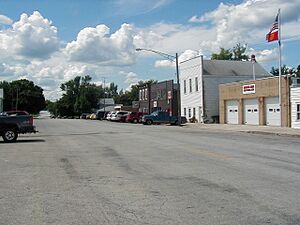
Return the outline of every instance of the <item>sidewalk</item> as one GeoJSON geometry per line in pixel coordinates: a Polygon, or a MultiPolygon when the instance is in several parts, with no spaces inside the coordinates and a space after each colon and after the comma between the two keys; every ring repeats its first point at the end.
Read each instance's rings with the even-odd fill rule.
{"type": "Polygon", "coordinates": [[[258,134],[267,134],[272,135],[287,136],[300,137],[300,129],[295,129],[287,127],[264,126],[246,125],[238,125],[218,124],[210,124],[192,123],[188,123],[187,122],[186,127],[190,128],[203,129],[217,130],[224,131],[229,131],[242,132],[258,134]]]}

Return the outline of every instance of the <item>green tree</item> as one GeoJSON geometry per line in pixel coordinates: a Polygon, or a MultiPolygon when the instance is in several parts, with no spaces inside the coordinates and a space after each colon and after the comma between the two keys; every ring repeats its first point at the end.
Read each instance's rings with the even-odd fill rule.
{"type": "MultiPolygon", "coordinates": [[[[285,65],[284,64],[281,68],[281,73],[282,75],[286,75],[291,74],[289,75],[296,74],[297,74],[297,70],[294,68],[290,68],[285,65]]],[[[279,74],[279,69],[274,67],[272,67],[270,73],[275,76],[278,76],[279,74]]]]}
{"type": "Polygon", "coordinates": [[[213,53],[211,59],[214,60],[234,60],[236,61],[249,60],[249,56],[246,54],[247,46],[239,43],[237,45],[231,49],[226,49],[222,47],[220,48],[220,52],[218,53],[213,53]]]}
{"type": "Polygon", "coordinates": [[[220,48],[220,52],[218,53],[213,53],[211,59],[214,60],[230,60],[232,59],[232,55],[233,55],[230,49],[228,49],[220,48]]]}
{"type": "Polygon", "coordinates": [[[82,77],[78,76],[73,79],[62,84],[61,85],[61,90],[65,92],[60,99],[56,102],[55,109],[58,115],[65,116],[70,116],[79,115],[84,112],[90,112],[97,107],[98,101],[101,95],[102,97],[104,92],[102,85],[101,87],[91,83],[92,78],[90,76],[86,76],[82,77]]]}
{"type": "Polygon", "coordinates": [[[13,81],[9,83],[5,81],[0,82],[0,87],[4,89],[4,111],[13,110],[25,110],[33,114],[37,114],[40,110],[45,109],[46,104],[42,88],[36,85],[31,81],[24,79],[13,81]]]}
{"type": "Polygon", "coordinates": [[[237,61],[248,60],[249,60],[249,56],[245,54],[245,53],[247,49],[246,45],[241,45],[239,42],[234,48],[233,46],[232,54],[233,52],[233,56],[232,59],[237,61]]]}

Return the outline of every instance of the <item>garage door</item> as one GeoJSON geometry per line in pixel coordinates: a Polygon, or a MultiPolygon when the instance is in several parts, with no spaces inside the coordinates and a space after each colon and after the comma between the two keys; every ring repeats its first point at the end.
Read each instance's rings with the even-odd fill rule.
{"type": "Polygon", "coordinates": [[[258,99],[244,99],[244,124],[255,125],[259,125],[259,110],[258,99]]]}
{"type": "Polygon", "coordinates": [[[226,123],[229,124],[238,124],[238,102],[233,100],[228,100],[230,101],[226,101],[226,123]]]}
{"type": "Polygon", "coordinates": [[[273,126],[280,126],[281,124],[281,116],[279,102],[279,97],[267,97],[269,98],[265,98],[265,102],[266,118],[266,125],[273,126]]]}

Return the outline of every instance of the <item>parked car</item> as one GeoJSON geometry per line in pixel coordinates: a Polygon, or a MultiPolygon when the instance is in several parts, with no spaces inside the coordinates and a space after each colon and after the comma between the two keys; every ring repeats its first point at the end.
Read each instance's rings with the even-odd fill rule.
{"type": "Polygon", "coordinates": [[[118,111],[113,114],[112,115],[110,119],[112,121],[116,121],[120,122],[121,121],[121,117],[128,114],[128,112],[126,111],[118,111]]]}
{"type": "Polygon", "coordinates": [[[89,117],[89,119],[94,120],[98,119],[97,118],[97,115],[94,113],[92,113],[89,117]]]}
{"type": "MultiPolygon", "coordinates": [[[[169,124],[173,125],[178,124],[178,117],[176,116],[169,116],[171,115],[167,112],[161,111],[156,111],[150,114],[151,115],[146,115],[142,117],[142,122],[144,125],[159,124],[169,124]]],[[[187,122],[187,121],[186,117],[181,117],[181,123],[183,124],[187,122]]]]}
{"type": "Polygon", "coordinates": [[[116,111],[112,111],[108,113],[106,118],[109,122],[111,119],[112,115],[116,113],[116,111]]]}
{"type": "Polygon", "coordinates": [[[15,116],[24,115],[28,115],[30,114],[26,111],[17,111],[19,110],[15,111],[16,110],[12,111],[7,111],[0,113],[0,115],[8,115],[15,116]]]}
{"type": "Polygon", "coordinates": [[[90,114],[88,113],[82,113],[80,117],[80,119],[87,119],[87,116],[90,114]]]}
{"type": "Polygon", "coordinates": [[[106,119],[107,115],[109,112],[99,111],[96,113],[97,120],[99,120],[106,119]]]}
{"type": "Polygon", "coordinates": [[[5,112],[0,115],[0,134],[5,142],[13,142],[17,140],[18,136],[18,134],[22,133],[33,133],[37,132],[35,127],[33,124],[33,117],[27,113],[26,115],[26,113],[22,115],[17,115],[17,113],[5,112]]]}
{"type": "Polygon", "coordinates": [[[142,122],[142,118],[145,114],[146,116],[146,113],[140,112],[131,112],[127,115],[126,120],[126,122],[137,123],[138,123],[142,122]]]}
{"type": "Polygon", "coordinates": [[[124,122],[124,123],[128,121],[126,120],[128,115],[130,115],[128,114],[132,112],[128,112],[125,114],[120,116],[120,122],[124,122]]]}

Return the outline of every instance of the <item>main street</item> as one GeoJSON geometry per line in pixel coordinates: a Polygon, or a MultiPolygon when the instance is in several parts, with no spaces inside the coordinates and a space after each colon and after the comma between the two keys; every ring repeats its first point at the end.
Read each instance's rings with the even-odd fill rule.
{"type": "Polygon", "coordinates": [[[41,119],[35,121],[40,133],[33,135],[22,135],[18,142],[10,144],[0,143],[0,225],[38,225],[49,224],[54,225],[89,224],[102,225],[106,224],[117,225],[147,224],[156,225],[178,224],[229,225],[280,224],[300,225],[300,138],[252,134],[229,131],[206,130],[187,127],[161,126],[145,126],[138,124],[123,124],[104,121],[41,119]]]}

